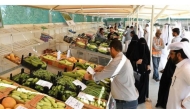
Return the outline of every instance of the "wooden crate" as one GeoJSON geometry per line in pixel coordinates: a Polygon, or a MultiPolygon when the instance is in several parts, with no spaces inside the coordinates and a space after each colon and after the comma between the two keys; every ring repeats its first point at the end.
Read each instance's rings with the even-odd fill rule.
{"type": "MultiPolygon", "coordinates": [[[[84,108],[91,109],[100,109],[102,108],[96,107],[96,106],[84,103],[84,108]]],[[[106,102],[107,105],[107,100],[102,99],[100,100],[106,102]]],[[[94,99],[97,100],[99,99],[95,97],[94,99]]]]}
{"type": "Polygon", "coordinates": [[[21,58],[20,58],[16,55],[14,53],[15,58],[19,58],[18,59],[17,61],[13,60],[12,60],[9,58],[7,57],[11,54],[9,54],[5,56],[5,58],[14,63],[18,65],[22,64],[21,63],[21,58]]]}
{"type": "MultiPolygon", "coordinates": [[[[60,61],[61,59],[65,59],[66,58],[66,54],[65,53],[61,53],[60,61]]],[[[53,52],[53,53],[48,54],[50,55],[57,58],[57,52],[53,52]]]]}
{"type": "Polygon", "coordinates": [[[48,54],[46,54],[39,57],[43,60],[41,61],[43,61],[47,63],[48,65],[52,65],[53,64],[53,60],[49,60],[43,57],[44,56],[48,54]]]}
{"type": "Polygon", "coordinates": [[[1,80],[5,80],[9,82],[12,82],[14,86],[20,86],[20,85],[13,81],[9,79],[2,77],[0,77],[1,80]]]}
{"type": "Polygon", "coordinates": [[[73,69],[74,63],[72,66],[68,66],[60,63],[58,64],[58,68],[65,69],[66,67],[67,71],[72,71],[73,69]]]}
{"type": "Polygon", "coordinates": [[[59,67],[59,61],[53,61],[52,66],[57,67],[59,67]]]}
{"type": "Polygon", "coordinates": [[[67,61],[74,63],[76,63],[79,59],[75,57],[70,57],[70,58],[66,58],[67,61]],[[71,58],[75,58],[75,60],[74,62],[71,58]]]}

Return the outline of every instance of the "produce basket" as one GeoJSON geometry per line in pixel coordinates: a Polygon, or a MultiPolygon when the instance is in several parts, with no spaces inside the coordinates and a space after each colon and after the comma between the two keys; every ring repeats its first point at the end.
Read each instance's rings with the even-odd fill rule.
{"type": "Polygon", "coordinates": [[[84,103],[84,108],[91,109],[106,109],[106,107],[107,101],[103,99],[99,99],[95,97],[93,99],[91,98],[93,100],[90,100],[84,97],[85,98],[81,97],[77,97],[77,99],[83,103],[84,103]]]}
{"type": "Polygon", "coordinates": [[[57,78],[56,74],[53,73],[43,69],[39,69],[30,73],[33,73],[31,74],[32,76],[31,77],[40,79],[51,82],[54,82],[54,78],[55,80],[57,78]]]}
{"type": "Polygon", "coordinates": [[[23,66],[31,70],[31,71],[36,70],[42,68],[42,69],[46,69],[47,67],[47,65],[44,61],[40,60],[40,58],[34,56],[30,56],[33,54],[29,53],[29,56],[24,58],[24,55],[22,55],[21,64],[23,66]]]}
{"type": "Polygon", "coordinates": [[[41,61],[43,61],[50,65],[52,65],[54,60],[55,62],[57,59],[57,58],[53,56],[48,54],[45,54],[39,57],[43,60],[41,61]]]}
{"type": "Polygon", "coordinates": [[[59,62],[58,67],[62,69],[67,69],[67,71],[72,71],[74,66],[74,63],[70,62],[65,59],[58,61],[58,64],[59,62]]]}
{"type": "Polygon", "coordinates": [[[68,42],[66,43],[71,43],[73,41],[73,37],[65,36],[64,35],[63,41],[68,42]]]}
{"type": "Polygon", "coordinates": [[[18,65],[20,65],[21,61],[21,59],[17,56],[14,54],[12,53],[5,56],[5,58],[9,60],[18,65]]]}
{"type": "Polygon", "coordinates": [[[57,50],[49,49],[45,49],[43,52],[43,54],[47,54],[55,52],[57,50]]]}
{"type": "Polygon", "coordinates": [[[59,67],[59,61],[53,61],[52,66],[60,68],[59,67]]]}
{"type": "Polygon", "coordinates": [[[46,106],[47,109],[51,107],[52,109],[55,108],[69,109],[70,107],[65,104],[65,103],[54,98],[44,94],[37,92],[37,91],[30,88],[23,86],[19,86],[21,87],[17,89],[12,91],[8,96],[9,96],[15,99],[17,103],[25,104],[23,106],[29,109],[34,109],[38,108],[45,109],[46,106]]]}
{"type": "Polygon", "coordinates": [[[71,66],[66,65],[61,63],[59,63],[58,66],[58,68],[65,69],[67,69],[67,71],[72,71],[73,69],[74,64],[71,66]]]}
{"type": "Polygon", "coordinates": [[[88,43],[86,48],[89,50],[97,52],[98,51],[97,48],[98,50],[98,45],[95,43],[88,43]]]}
{"type": "MultiPolygon", "coordinates": [[[[66,54],[68,53],[61,53],[60,59],[65,59],[66,58],[66,54]]],[[[48,54],[50,55],[57,58],[57,52],[53,52],[53,53],[48,54]]]]}
{"type": "Polygon", "coordinates": [[[108,55],[111,53],[108,51],[108,47],[99,46],[98,51],[100,53],[108,55]]]}
{"type": "Polygon", "coordinates": [[[83,38],[77,38],[76,40],[76,44],[75,45],[81,48],[86,48],[86,46],[88,42],[88,40],[83,38]]]}
{"type": "Polygon", "coordinates": [[[1,82],[1,81],[5,83],[16,86],[20,86],[20,85],[11,80],[6,78],[0,77],[0,81],[1,79],[0,84],[1,82]],[[2,80],[3,80],[4,81],[2,81],[2,80]]]}
{"type": "Polygon", "coordinates": [[[1,78],[0,81],[0,99],[1,99],[8,96],[11,92],[11,91],[16,89],[18,86],[17,84],[14,84],[14,82],[10,81],[6,79],[6,80],[3,78],[1,78]]]}
{"type": "Polygon", "coordinates": [[[79,59],[74,57],[68,57],[70,58],[65,58],[66,60],[72,63],[76,63],[79,59]]]}
{"type": "Polygon", "coordinates": [[[77,80],[73,78],[65,75],[59,75],[59,76],[56,82],[58,84],[53,86],[52,87],[48,93],[48,95],[49,95],[57,99],[62,101],[66,101],[70,96],[75,97],[77,97],[78,93],[81,91],[81,87],[79,86],[74,85],[73,81],[77,80]]]}
{"type": "Polygon", "coordinates": [[[28,87],[32,88],[33,89],[39,91],[37,92],[46,93],[47,94],[49,90],[49,88],[47,87],[42,86],[37,84],[37,83],[40,79],[36,77],[31,77],[25,81],[22,85],[28,87]]]}

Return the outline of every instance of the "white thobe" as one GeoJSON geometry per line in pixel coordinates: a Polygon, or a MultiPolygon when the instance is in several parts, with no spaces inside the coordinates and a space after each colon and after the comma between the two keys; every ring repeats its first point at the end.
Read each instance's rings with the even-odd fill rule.
{"type": "Polygon", "coordinates": [[[177,36],[172,39],[172,43],[176,42],[180,42],[182,38],[179,36],[177,36]]]}
{"type": "Polygon", "coordinates": [[[145,39],[149,48],[150,48],[150,29],[151,28],[147,27],[145,28],[147,32],[146,31],[145,38],[145,39]]]}
{"type": "Polygon", "coordinates": [[[148,33],[145,34],[145,39],[149,48],[150,48],[150,34],[148,33]]]}
{"type": "Polygon", "coordinates": [[[190,67],[190,61],[189,59],[185,59],[183,60],[176,65],[176,69],[172,78],[172,82],[170,88],[168,100],[167,105],[167,109],[182,109],[181,104],[182,100],[184,100],[190,93],[190,71],[189,73],[190,67]]]}
{"type": "Polygon", "coordinates": [[[164,50],[163,48],[162,51],[161,57],[159,65],[159,69],[164,69],[168,59],[167,59],[169,54],[169,50],[167,48],[168,45],[170,44],[173,37],[172,35],[172,31],[171,27],[168,25],[164,25],[164,28],[162,29],[162,33],[160,37],[163,39],[165,46],[164,50]],[[165,44],[168,43],[167,45],[165,44]],[[169,26],[169,28],[167,27],[169,26]]]}
{"type": "Polygon", "coordinates": [[[142,31],[138,31],[138,37],[139,39],[142,38],[144,33],[142,31]]]}

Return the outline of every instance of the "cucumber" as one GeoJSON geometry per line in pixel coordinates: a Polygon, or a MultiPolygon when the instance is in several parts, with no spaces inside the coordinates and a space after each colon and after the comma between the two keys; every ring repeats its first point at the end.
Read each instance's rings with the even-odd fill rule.
{"type": "Polygon", "coordinates": [[[18,100],[22,100],[21,99],[20,97],[15,95],[11,95],[12,97],[18,100]]]}

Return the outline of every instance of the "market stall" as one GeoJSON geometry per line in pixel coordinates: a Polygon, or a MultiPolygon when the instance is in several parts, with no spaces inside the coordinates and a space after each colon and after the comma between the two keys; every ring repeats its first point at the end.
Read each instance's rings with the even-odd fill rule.
{"type": "MultiPolygon", "coordinates": [[[[69,27],[61,26],[61,24],[56,24],[48,25],[42,24],[44,25],[34,25],[35,29],[27,27],[28,30],[24,27],[15,28],[13,32],[1,34],[2,48],[9,49],[7,50],[1,49],[2,55],[1,59],[5,60],[8,64],[9,68],[3,70],[0,74],[2,81],[9,81],[14,89],[7,92],[9,87],[3,84],[8,84],[6,83],[0,84],[0,87],[5,87],[6,90],[2,90],[2,93],[8,92],[1,97],[6,100],[7,97],[11,97],[11,99],[15,100],[16,104],[21,104],[23,105],[20,107],[41,109],[47,108],[64,109],[75,108],[75,106],[78,102],[79,108],[88,109],[108,109],[113,102],[109,100],[113,99],[110,94],[110,80],[108,79],[103,80],[98,84],[92,81],[87,81],[83,79],[84,74],[85,74],[88,67],[94,68],[98,65],[106,65],[111,58],[107,50],[109,43],[102,43],[95,40],[94,41],[87,39],[90,37],[94,37],[97,31],[95,31],[93,24],[81,24],[84,26],[78,29],[76,27],[69,27]],[[75,35],[67,28],[71,28],[76,31],[79,35],[75,35]],[[76,101],[76,104],[69,103],[70,99],[76,101]],[[92,27],[87,31],[82,31],[89,27],[92,27]],[[12,40],[7,40],[8,37],[12,40]],[[72,39],[68,38],[72,36],[72,39]],[[96,44],[95,46],[92,44],[96,44]]],[[[4,29],[4,31],[8,31],[10,29],[4,29]]],[[[5,62],[1,64],[6,66],[5,62]]],[[[2,104],[5,108],[4,104],[2,104]]]]}

